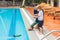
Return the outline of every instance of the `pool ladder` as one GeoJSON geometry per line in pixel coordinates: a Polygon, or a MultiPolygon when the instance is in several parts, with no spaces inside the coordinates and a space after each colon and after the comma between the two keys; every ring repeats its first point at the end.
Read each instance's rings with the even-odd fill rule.
{"type": "MultiPolygon", "coordinates": [[[[60,31],[56,30],[52,30],[52,31],[46,34],[41,40],[42,40],[51,34],[51,33],[56,32],[60,34],[60,31]]],[[[60,40],[60,38],[58,39],[60,40]]],[[[56,40],[58,40],[57,38],[56,40]]]]}

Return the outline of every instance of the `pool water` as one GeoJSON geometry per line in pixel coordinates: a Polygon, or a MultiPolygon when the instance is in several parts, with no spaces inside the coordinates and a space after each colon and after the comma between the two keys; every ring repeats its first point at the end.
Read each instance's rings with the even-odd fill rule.
{"type": "Polygon", "coordinates": [[[29,40],[29,39],[25,26],[23,19],[21,15],[20,9],[18,8],[0,8],[0,40],[29,40]],[[12,37],[15,35],[22,35],[18,37],[12,37]]]}

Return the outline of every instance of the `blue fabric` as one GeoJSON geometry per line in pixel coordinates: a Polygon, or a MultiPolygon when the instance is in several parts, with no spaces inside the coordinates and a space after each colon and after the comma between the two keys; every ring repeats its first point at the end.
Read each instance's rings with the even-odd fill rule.
{"type": "Polygon", "coordinates": [[[38,11],[34,9],[34,14],[38,14],[38,11]]]}
{"type": "MultiPolygon", "coordinates": [[[[34,14],[38,14],[39,11],[38,11],[34,9],[34,14]]],[[[37,17],[35,21],[38,22],[38,18],[37,17]]]]}
{"type": "Polygon", "coordinates": [[[43,21],[38,21],[38,27],[42,27],[43,23],[43,21]]]}

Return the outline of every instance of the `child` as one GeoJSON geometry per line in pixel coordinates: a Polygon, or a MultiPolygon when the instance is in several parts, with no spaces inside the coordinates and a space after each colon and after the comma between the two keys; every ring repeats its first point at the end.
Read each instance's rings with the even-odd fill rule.
{"type": "Polygon", "coordinates": [[[38,12],[38,16],[36,16],[38,19],[38,27],[39,31],[40,31],[41,27],[43,31],[43,27],[41,26],[43,26],[44,18],[44,13],[43,9],[39,6],[38,8],[39,14],[38,12]]]}
{"type": "MultiPolygon", "coordinates": [[[[34,17],[35,19],[36,17],[35,24],[30,27],[32,27],[31,31],[34,27],[33,27],[36,23],[40,32],[40,29],[44,27],[41,26],[43,25],[44,17],[44,12],[40,6],[38,7],[37,8],[39,12],[37,14],[36,13],[34,17]]],[[[30,30],[30,29],[29,28],[29,30],[30,30]]]]}

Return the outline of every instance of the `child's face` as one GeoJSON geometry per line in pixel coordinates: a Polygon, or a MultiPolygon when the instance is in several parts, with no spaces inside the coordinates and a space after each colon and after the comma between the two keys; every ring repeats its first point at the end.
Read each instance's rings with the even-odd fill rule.
{"type": "Polygon", "coordinates": [[[38,7],[38,11],[42,9],[41,7],[38,7]]]}
{"type": "Polygon", "coordinates": [[[37,7],[36,6],[33,8],[37,10],[37,7]]]}
{"type": "Polygon", "coordinates": [[[37,9],[39,11],[42,9],[37,9]]]}

